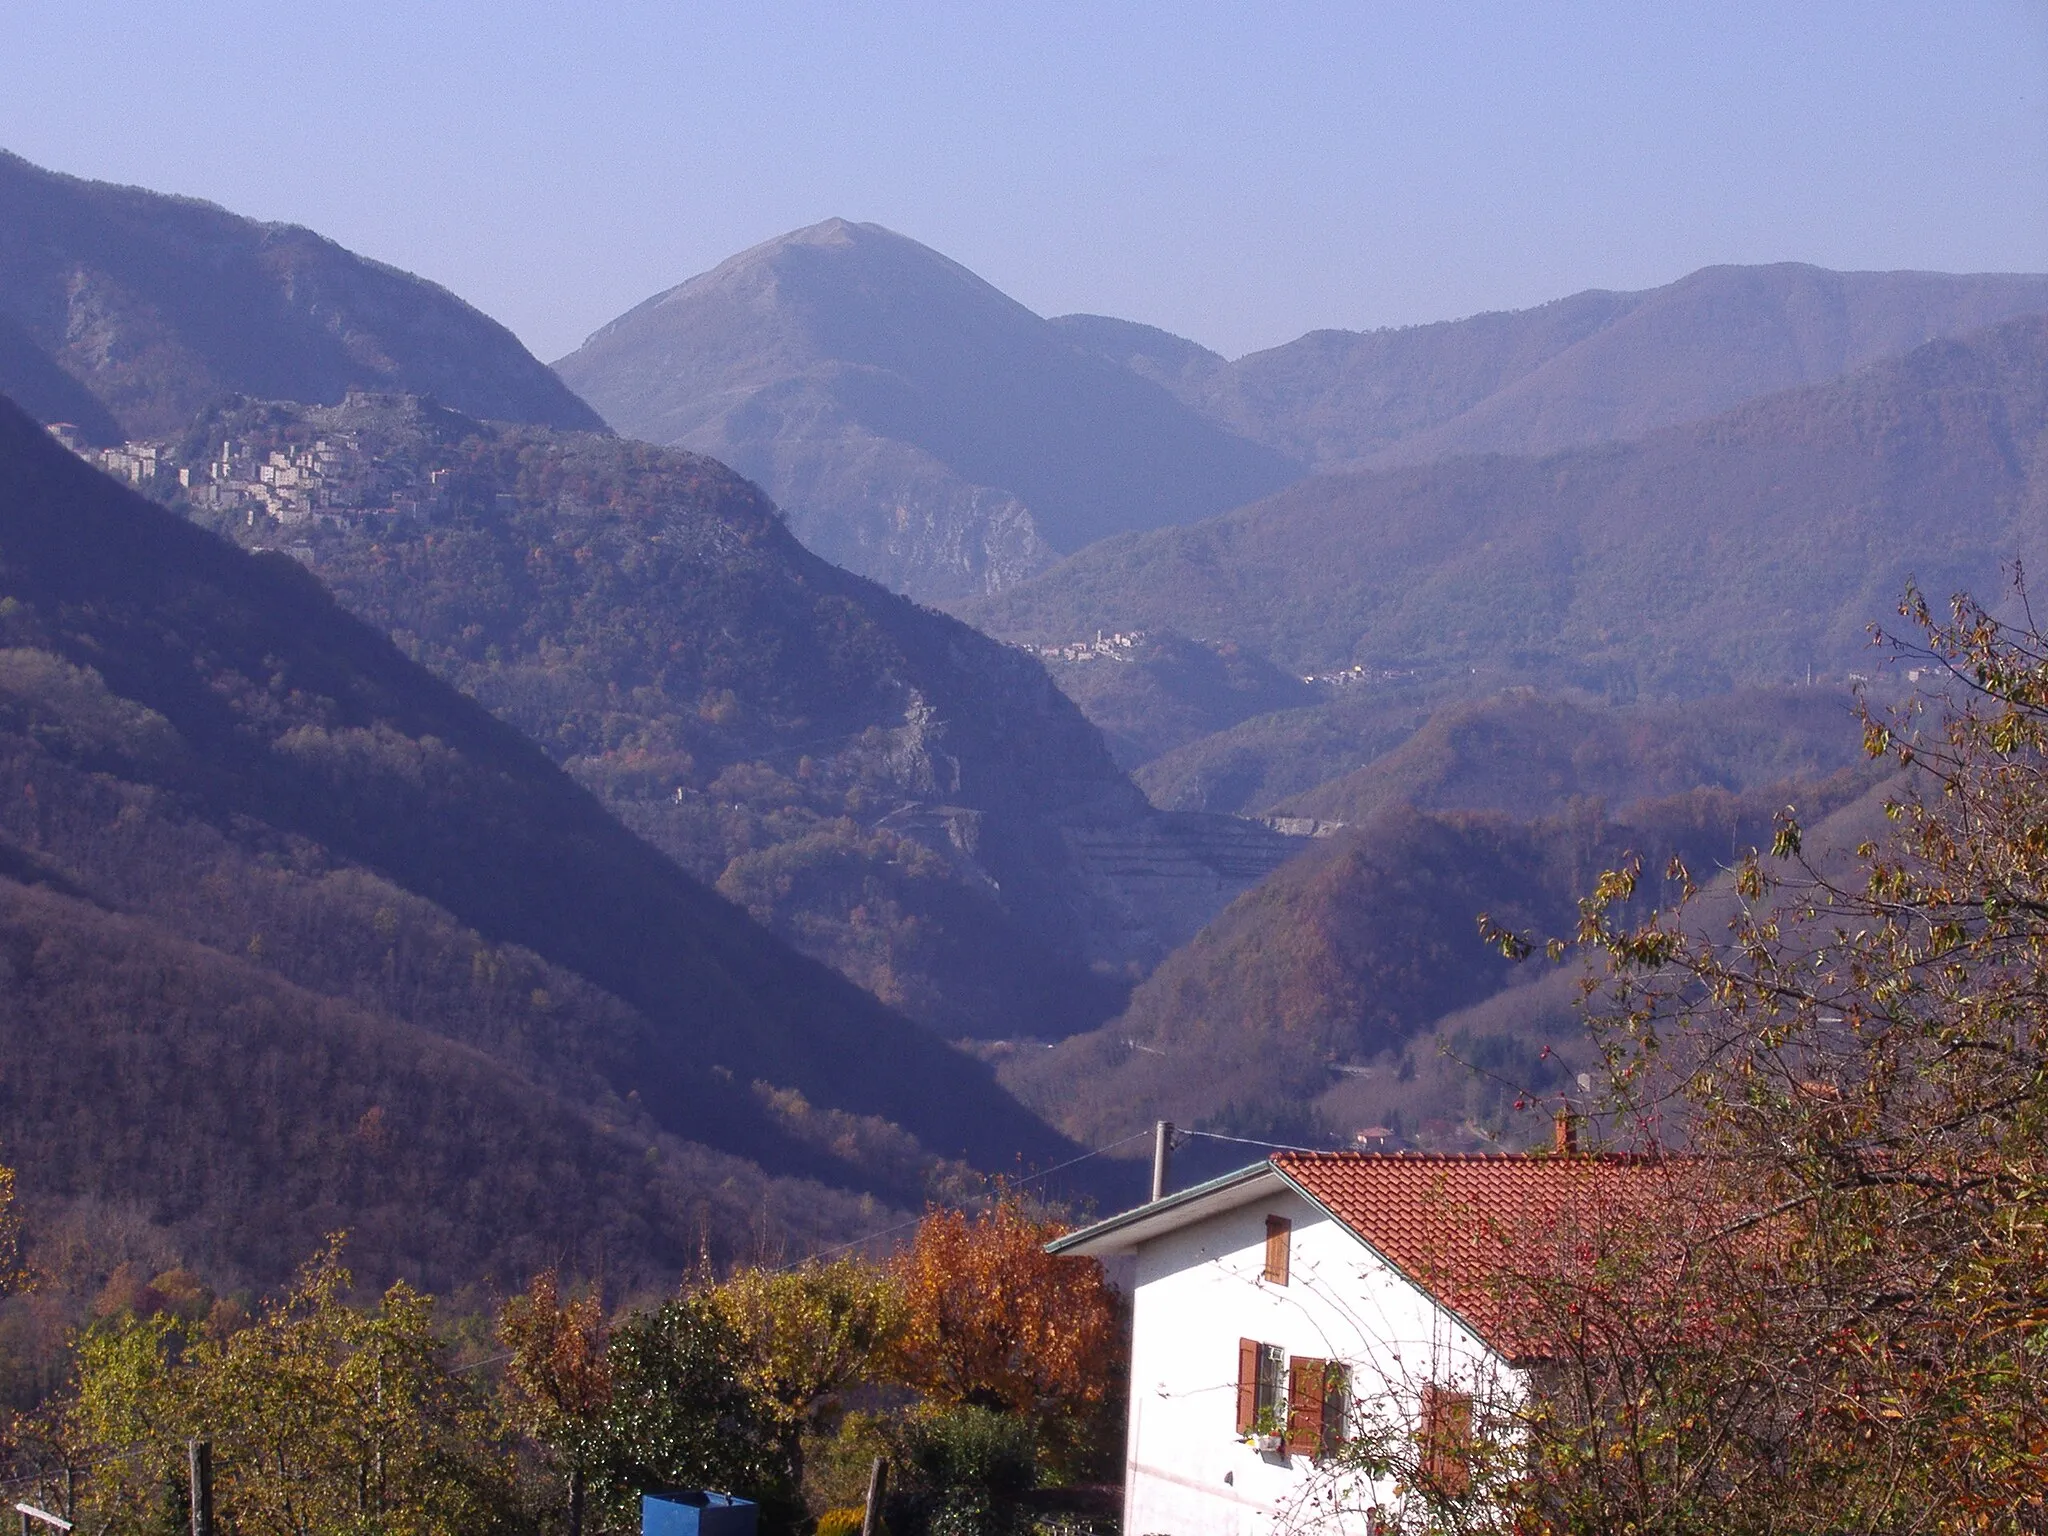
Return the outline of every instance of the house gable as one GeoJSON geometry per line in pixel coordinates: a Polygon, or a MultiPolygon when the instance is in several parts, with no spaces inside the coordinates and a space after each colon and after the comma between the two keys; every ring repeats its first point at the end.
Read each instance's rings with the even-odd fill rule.
{"type": "MultiPolygon", "coordinates": [[[[1335,1363],[1349,1373],[1352,1394],[1418,1404],[1425,1387],[1503,1368],[1484,1342],[1316,1201],[1281,1181],[1258,1186],[1253,1197],[1163,1230],[1137,1243],[1125,1529],[1190,1536],[1266,1536],[1274,1518],[1296,1515],[1314,1477],[1314,1458],[1300,1447],[1261,1451],[1242,1432],[1243,1346],[1249,1342],[1271,1351],[1284,1378],[1301,1362],[1335,1363]],[[1286,1282],[1269,1279],[1269,1219],[1289,1223],[1286,1282]]],[[[1262,1427],[1279,1430],[1288,1419],[1285,1406],[1262,1427]]]]}

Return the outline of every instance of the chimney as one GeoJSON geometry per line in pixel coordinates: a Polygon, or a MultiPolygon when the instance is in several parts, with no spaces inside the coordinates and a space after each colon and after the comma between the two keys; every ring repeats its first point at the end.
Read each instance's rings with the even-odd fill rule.
{"type": "Polygon", "coordinates": [[[1560,1156],[1574,1156],[1578,1150],[1578,1133],[1580,1117],[1568,1107],[1562,1107],[1556,1113],[1554,1122],[1555,1136],[1555,1153],[1560,1156]]]}

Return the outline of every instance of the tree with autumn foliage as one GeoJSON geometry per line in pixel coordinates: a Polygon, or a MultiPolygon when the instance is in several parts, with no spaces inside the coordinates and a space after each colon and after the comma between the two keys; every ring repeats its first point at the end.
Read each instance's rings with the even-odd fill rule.
{"type": "MultiPolygon", "coordinates": [[[[1611,1086],[1608,1121],[1618,1139],[1683,1149],[1695,1189],[1659,1221],[1630,1220],[1564,1251],[1517,1282],[1532,1315],[1548,1313],[1559,1363],[1502,1427],[1521,1444],[1522,1467],[1500,1494],[1532,1528],[1580,1531],[1965,1531],[2048,1528],[2048,636],[1961,597],[1941,616],[1913,594],[1906,604],[1923,691],[1896,712],[1866,715],[1866,746],[1896,769],[1881,815],[1846,833],[1804,826],[1789,808],[1770,847],[1739,861],[1727,880],[1704,884],[1674,863],[1666,908],[1639,920],[1646,879],[1634,865],[1603,876],[1569,941],[1604,961],[1591,1010],[1611,1086]]],[[[1459,1526],[1452,1501],[1417,1499],[1417,1523],[1459,1526]]]]}
{"type": "Polygon", "coordinates": [[[497,1339],[509,1353],[502,1392],[512,1420],[542,1449],[564,1482],[568,1536],[581,1536],[589,1477],[606,1455],[606,1414],[612,1399],[612,1374],[607,1352],[610,1328],[598,1296],[564,1297],[556,1270],[536,1274],[525,1292],[505,1303],[498,1317],[497,1339]]]}
{"type": "Polygon", "coordinates": [[[1052,1472],[1080,1472],[1121,1402],[1125,1341],[1115,1297],[1094,1259],[1050,1256],[1044,1246],[1065,1229],[1058,1223],[1031,1213],[1015,1195],[1005,1195],[977,1214],[933,1209],[920,1223],[913,1242],[891,1266],[904,1301],[903,1371],[905,1382],[935,1404],[976,1406],[1014,1414],[1033,1428],[1052,1472]]]}

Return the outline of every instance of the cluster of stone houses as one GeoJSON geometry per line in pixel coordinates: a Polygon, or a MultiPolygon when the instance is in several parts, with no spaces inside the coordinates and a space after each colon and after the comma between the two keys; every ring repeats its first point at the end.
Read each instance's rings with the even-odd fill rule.
{"type": "Polygon", "coordinates": [[[1412,668],[1377,668],[1355,663],[1350,667],[1330,672],[1304,674],[1301,681],[1313,685],[1332,687],[1345,687],[1376,683],[1396,683],[1412,681],[1419,677],[1419,670],[1412,668]]]}
{"type": "Polygon", "coordinates": [[[84,441],[75,425],[66,421],[49,424],[48,431],[60,444],[106,473],[132,485],[145,486],[155,481],[170,466],[165,445],[146,441],[129,441],[117,447],[101,448],[84,441]]]}
{"type": "Polygon", "coordinates": [[[276,445],[244,439],[226,438],[212,457],[202,463],[174,465],[168,444],[136,440],[104,449],[85,442],[71,423],[54,423],[48,430],[65,446],[106,473],[147,491],[172,477],[195,506],[218,512],[240,512],[251,528],[264,518],[286,528],[309,524],[318,519],[384,511],[429,512],[440,498],[447,470],[431,470],[420,484],[402,468],[366,452],[355,432],[332,431],[305,443],[276,445]]]}
{"type": "Polygon", "coordinates": [[[184,466],[179,475],[195,504],[217,511],[241,511],[251,526],[263,515],[286,527],[307,523],[323,514],[341,515],[391,507],[396,478],[390,469],[364,452],[353,433],[334,433],[305,444],[266,447],[235,439],[224,440],[217,454],[203,466],[184,466]]]}
{"type": "Polygon", "coordinates": [[[1084,662],[1103,659],[1125,661],[1133,660],[1134,652],[1148,639],[1148,633],[1142,630],[1108,633],[1098,630],[1094,638],[1047,646],[1023,646],[1025,650],[1045,661],[1070,662],[1084,662]]]}

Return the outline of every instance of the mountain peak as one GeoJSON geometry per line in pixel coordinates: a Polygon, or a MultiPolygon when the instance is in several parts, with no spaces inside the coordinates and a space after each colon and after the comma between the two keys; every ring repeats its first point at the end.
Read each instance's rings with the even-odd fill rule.
{"type": "Polygon", "coordinates": [[[894,230],[836,218],[765,241],[644,302],[596,333],[556,369],[625,433],[714,455],[760,481],[789,512],[792,525],[817,553],[925,599],[952,597],[1016,581],[1097,537],[1220,511],[1293,479],[1294,465],[1200,418],[1156,381],[1103,358],[955,261],[894,230]]]}

